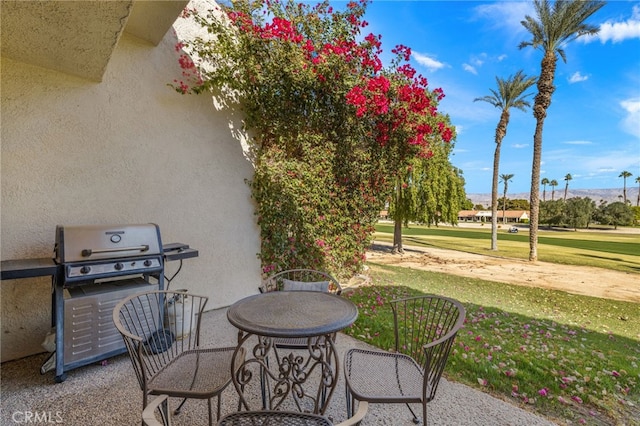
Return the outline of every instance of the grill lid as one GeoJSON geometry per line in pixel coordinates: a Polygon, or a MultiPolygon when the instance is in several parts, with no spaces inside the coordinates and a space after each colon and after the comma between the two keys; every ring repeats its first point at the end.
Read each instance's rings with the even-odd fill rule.
{"type": "Polygon", "coordinates": [[[139,256],[158,255],[162,253],[162,246],[159,227],[154,224],[132,224],[128,225],[98,225],[64,226],[58,225],[56,229],[55,258],[56,263],[81,262],[139,256]]]}

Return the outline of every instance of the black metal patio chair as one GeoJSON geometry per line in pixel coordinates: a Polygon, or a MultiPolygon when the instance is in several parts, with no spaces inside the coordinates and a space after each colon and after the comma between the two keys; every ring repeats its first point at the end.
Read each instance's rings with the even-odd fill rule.
{"type": "MultiPolygon", "coordinates": [[[[208,401],[209,424],[213,426],[212,398],[217,398],[217,418],[220,418],[221,396],[223,390],[232,382],[231,365],[235,347],[205,348],[200,347],[200,329],[202,316],[208,297],[193,295],[183,291],[149,291],[127,297],[116,305],[113,312],[113,320],[124,341],[143,395],[143,410],[147,407],[149,395],[165,395],[184,399],[174,413],[178,413],[187,399],[204,399],[208,401]]],[[[244,351],[239,356],[244,357],[244,351]]]]}
{"type": "Polygon", "coordinates": [[[391,301],[394,320],[395,346],[393,352],[378,350],[352,349],[345,354],[344,365],[346,383],[347,413],[351,415],[355,401],[373,403],[405,403],[413,416],[414,423],[420,422],[408,403],[418,403],[422,405],[422,414],[423,424],[427,425],[427,405],[434,397],[454,340],[457,333],[463,325],[466,313],[461,303],[453,299],[432,295],[426,295],[391,301]]]}

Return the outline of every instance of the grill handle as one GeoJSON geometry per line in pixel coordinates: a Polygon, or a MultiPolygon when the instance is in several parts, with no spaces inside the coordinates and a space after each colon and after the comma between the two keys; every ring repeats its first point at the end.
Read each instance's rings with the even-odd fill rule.
{"type": "Polygon", "coordinates": [[[128,251],[136,250],[144,252],[149,250],[149,245],[140,245],[142,246],[126,247],[121,248],[101,249],[83,249],[81,253],[83,257],[88,257],[94,254],[105,253],[110,253],[128,251]]]}

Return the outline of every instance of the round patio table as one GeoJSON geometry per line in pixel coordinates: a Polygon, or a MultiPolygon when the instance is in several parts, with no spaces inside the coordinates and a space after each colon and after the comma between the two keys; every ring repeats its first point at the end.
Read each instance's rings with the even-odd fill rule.
{"type": "Polygon", "coordinates": [[[358,315],[358,310],[352,302],[339,296],[323,292],[303,291],[276,291],[249,296],[234,303],[227,312],[228,321],[239,329],[237,352],[253,336],[257,336],[257,342],[247,353],[247,357],[234,357],[232,363],[233,381],[240,397],[241,404],[247,409],[251,409],[245,390],[255,375],[251,373],[253,365],[258,367],[263,409],[279,409],[286,400],[292,399],[299,410],[310,410],[320,415],[325,412],[338,380],[339,364],[334,342],[335,334],[354,323],[358,315]],[[287,349],[274,343],[278,338],[305,338],[307,343],[305,351],[287,349]],[[317,384],[317,389],[311,389],[305,385],[308,381],[317,384]],[[269,366],[269,355],[275,360],[275,365],[269,366]],[[309,408],[307,400],[314,406],[309,408]]]}

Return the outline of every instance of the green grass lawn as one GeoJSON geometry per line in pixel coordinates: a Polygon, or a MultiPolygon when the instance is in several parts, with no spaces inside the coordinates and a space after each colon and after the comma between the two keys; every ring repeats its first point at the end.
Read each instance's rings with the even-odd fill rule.
{"type": "Polygon", "coordinates": [[[640,310],[638,304],[573,295],[567,293],[492,282],[406,268],[369,263],[373,285],[362,287],[346,294],[359,307],[359,319],[346,333],[383,349],[391,348],[393,340],[392,319],[388,301],[395,298],[424,293],[440,294],[461,300],[467,310],[466,324],[458,335],[445,372],[448,378],[483,390],[562,423],[640,425],[640,376],[640,310]]]}
{"type": "MultiPolygon", "coordinates": [[[[425,293],[439,294],[460,300],[467,310],[466,323],[457,338],[445,372],[448,379],[467,384],[536,412],[562,424],[623,425],[640,425],[640,308],[638,304],[577,295],[558,291],[526,287],[368,262],[371,284],[345,293],[359,307],[359,319],[346,333],[381,348],[390,349],[393,341],[391,310],[387,302],[395,298],[425,293]]],[[[640,262],[637,254],[640,235],[631,235],[572,232],[550,232],[540,236],[539,260],[604,267],[638,273],[640,262]]],[[[452,248],[483,254],[497,254],[488,249],[490,242],[490,226],[486,229],[413,227],[405,231],[404,244],[452,248]]],[[[528,236],[526,232],[515,235],[500,231],[498,256],[526,258],[528,254],[528,236]]],[[[375,239],[384,240],[392,235],[392,225],[378,225],[375,239]]]]}
{"type": "MultiPolygon", "coordinates": [[[[540,229],[538,237],[538,260],[552,263],[601,267],[626,272],[640,273],[640,234],[635,233],[579,232],[568,230],[548,230],[540,229]]],[[[430,227],[414,225],[408,228],[403,228],[403,244],[451,249],[481,254],[524,259],[528,259],[529,251],[529,237],[526,227],[516,234],[508,233],[505,226],[498,230],[498,251],[490,251],[491,235],[491,224],[481,227],[468,228],[447,226],[437,227],[430,227]]],[[[393,241],[393,224],[377,224],[374,239],[389,242],[393,241]]]]}

